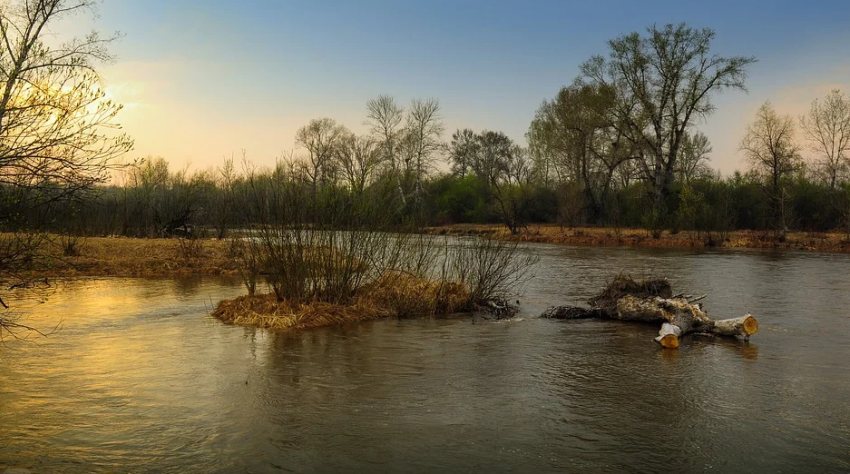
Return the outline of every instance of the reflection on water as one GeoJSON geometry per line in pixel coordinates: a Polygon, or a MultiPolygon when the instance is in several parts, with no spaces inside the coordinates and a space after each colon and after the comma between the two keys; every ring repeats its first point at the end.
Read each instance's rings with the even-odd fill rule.
{"type": "Polygon", "coordinates": [[[45,304],[31,297],[14,302],[38,328],[62,324],[62,330],[34,344],[13,342],[0,349],[0,467],[25,467],[37,472],[252,472],[351,470],[435,471],[440,470],[509,471],[713,470],[718,471],[848,471],[850,430],[850,317],[850,260],[849,256],[745,251],[700,253],[627,249],[581,249],[542,245],[528,248],[543,257],[523,300],[523,316],[514,321],[471,324],[467,318],[432,321],[387,321],[285,334],[222,325],[207,316],[215,301],[241,293],[238,283],[216,280],[94,280],[69,283],[55,291],[45,304]],[[708,294],[706,309],[716,317],[735,317],[749,311],[759,318],[760,331],[751,342],[694,337],[675,350],[661,350],[652,341],[657,327],[600,321],[547,321],[532,317],[550,305],[581,302],[617,272],[668,275],[677,289],[708,294]]]}

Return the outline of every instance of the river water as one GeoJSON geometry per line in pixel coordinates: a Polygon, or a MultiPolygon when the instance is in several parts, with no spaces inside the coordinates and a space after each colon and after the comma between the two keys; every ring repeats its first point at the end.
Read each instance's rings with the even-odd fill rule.
{"type": "Polygon", "coordinates": [[[850,472],[850,256],[795,252],[727,251],[705,252],[536,245],[526,249],[542,257],[522,299],[522,316],[509,321],[473,323],[468,319],[386,321],[284,334],[224,325],[208,316],[215,301],[242,293],[238,282],[213,279],[102,279],[65,282],[44,301],[30,296],[13,302],[26,318],[22,322],[46,329],[62,324],[57,332],[31,342],[7,341],[0,349],[0,467],[26,468],[33,472],[212,472],[233,473],[356,471],[436,472],[440,471],[605,472],[615,471],[850,472]],[[664,351],[651,341],[658,328],[628,323],[544,320],[533,317],[550,305],[582,302],[621,270],[636,276],[666,274],[676,290],[709,295],[704,304],[713,317],[735,317],[749,311],[759,319],[760,331],[751,341],[686,339],[678,351],[664,351]]]}

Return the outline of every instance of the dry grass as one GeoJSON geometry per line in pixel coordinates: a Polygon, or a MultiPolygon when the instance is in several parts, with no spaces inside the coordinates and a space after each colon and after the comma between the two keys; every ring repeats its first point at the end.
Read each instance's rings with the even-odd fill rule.
{"type": "Polygon", "coordinates": [[[470,292],[466,285],[455,282],[437,281],[427,280],[401,273],[391,273],[367,286],[362,293],[380,307],[390,310],[394,317],[412,317],[432,315],[441,315],[471,310],[470,292]]]}
{"type": "Polygon", "coordinates": [[[211,315],[229,324],[284,330],[303,329],[360,322],[392,317],[409,317],[448,314],[471,309],[468,290],[462,285],[455,283],[443,283],[424,280],[406,274],[392,274],[384,277],[366,287],[349,304],[337,304],[315,301],[306,302],[278,301],[274,294],[243,296],[230,300],[221,301],[211,315]]]}
{"type": "Polygon", "coordinates": [[[78,243],[77,256],[64,256],[64,250],[59,239],[50,239],[41,252],[49,256],[48,265],[25,272],[30,277],[112,276],[129,277],[180,276],[195,274],[212,275],[238,275],[238,270],[228,242],[209,239],[200,239],[189,246],[177,239],[93,238],[81,239],[78,243]]]}
{"type": "MultiPolygon", "coordinates": [[[[528,231],[517,236],[512,236],[504,226],[463,224],[429,228],[428,233],[448,235],[485,235],[507,240],[516,239],[526,242],[552,243],[581,246],[628,246],[662,248],[700,248],[709,246],[703,235],[699,236],[695,233],[683,231],[676,234],[664,231],[659,238],[653,238],[650,231],[644,229],[622,228],[618,229],[586,227],[580,228],[563,228],[557,225],[545,224],[529,226],[528,231]]],[[[769,248],[840,252],[850,252],[850,237],[844,233],[789,232],[782,243],[773,239],[770,233],[761,231],[735,231],[729,233],[723,242],[715,242],[716,246],[730,248],[769,248]]]]}
{"type": "Polygon", "coordinates": [[[320,302],[296,303],[286,301],[278,302],[273,294],[242,296],[235,299],[221,301],[211,315],[226,323],[231,324],[274,329],[302,329],[373,320],[391,316],[391,312],[376,306],[369,300],[357,299],[353,304],[345,305],[320,302]]]}

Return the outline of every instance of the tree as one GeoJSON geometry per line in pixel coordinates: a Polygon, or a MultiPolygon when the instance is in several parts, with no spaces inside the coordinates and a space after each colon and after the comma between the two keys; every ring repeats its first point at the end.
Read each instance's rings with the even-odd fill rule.
{"type": "Polygon", "coordinates": [[[688,183],[694,179],[710,175],[711,169],[707,164],[712,148],[708,139],[704,134],[698,132],[694,134],[686,133],[682,140],[681,149],[681,155],[676,168],[676,178],[684,183],[688,183]]]}
{"type": "MultiPolygon", "coordinates": [[[[20,0],[0,3],[0,190],[4,207],[0,216],[3,230],[15,233],[36,230],[24,217],[32,211],[86,191],[106,180],[116,158],[132,148],[132,140],[114,130],[121,128],[113,121],[122,107],[107,98],[95,66],[112,59],[106,47],[117,37],[104,38],[96,33],[55,45],[51,25],[64,18],[94,9],[95,0],[20,0]],[[51,46],[44,42],[49,34],[51,46]]],[[[20,255],[28,255],[25,261],[32,262],[41,243],[36,239],[13,237],[11,241],[3,242],[0,258],[0,273],[7,278],[15,275],[21,264],[20,255]]]]}
{"type": "Polygon", "coordinates": [[[451,163],[453,173],[457,176],[464,177],[472,171],[472,165],[478,152],[477,135],[470,129],[457,130],[453,135],[449,147],[449,159],[451,163]]]}
{"type": "Polygon", "coordinates": [[[444,147],[441,137],[444,130],[439,103],[436,99],[414,99],[408,111],[403,144],[404,162],[406,174],[413,179],[413,196],[417,203],[421,201],[424,180],[431,169],[437,154],[444,147]]]}
{"type": "Polygon", "coordinates": [[[472,156],[471,165],[472,169],[478,178],[484,182],[487,187],[491,186],[501,178],[507,171],[512,154],[515,150],[515,144],[508,136],[501,132],[485,130],[476,136],[476,153],[472,156]]]}
{"type": "Polygon", "coordinates": [[[845,178],[850,168],[850,101],[838,90],[833,90],[822,103],[816,99],[811,105],[809,112],[805,115],[800,117],[801,126],[812,150],[819,155],[819,165],[826,177],[831,189],[835,189],[840,179],[845,178]]]}
{"type": "Polygon", "coordinates": [[[710,47],[716,33],[710,29],[693,29],[684,24],[668,25],[661,28],[654,26],[647,29],[647,37],[635,32],[609,41],[610,57],[595,56],[581,66],[582,80],[588,84],[613,88],[616,92],[615,114],[624,133],[637,147],[643,159],[639,161],[643,178],[649,185],[656,210],[662,217],[666,215],[666,201],[671,189],[683,139],[695,119],[708,115],[714,108],[710,100],[713,95],[725,89],[745,90],[746,69],[756,60],[752,57],[725,57],[711,54],[710,47]]]}
{"type": "MultiPolygon", "coordinates": [[[[209,202],[210,212],[216,232],[216,237],[220,240],[224,239],[228,229],[234,222],[233,216],[235,207],[235,191],[238,178],[234,163],[234,158],[232,155],[229,159],[225,157],[222,164],[217,170],[215,177],[215,186],[218,191],[209,202]]],[[[242,150],[243,158],[245,160],[246,151],[242,150]]]]}
{"type": "Polygon", "coordinates": [[[763,187],[770,201],[770,219],[777,236],[782,234],[788,223],[788,216],[786,211],[787,191],[784,186],[784,180],[801,167],[802,163],[800,148],[794,141],[794,121],[791,116],[780,116],[768,100],[759,108],[755,120],[749,127],[740,147],[749,160],[752,172],[761,179],[763,187]]]}
{"type": "Polygon", "coordinates": [[[381,163],[381,156],[378,144],[373,138],[366,136],[358,136],[350,134],[343,139],[338,151],[340,168],[343,179],[354,193],[361,194],[373,178],[381,163]]]}
{"type": "Polygon", "coordinates": [[[604,215],[605,207],[616,170],[624,163],[633,158],[633,149],[623,137],[620,128],[615,126],[616,116],[613,112],[615,101],[615,91],[607,86],[583,85],[579,83],[561,89],[554,100],[544,102],[538,110],[528,133],[530,149],[543,150],[552,157],[546,161],[553,165],[562,180],[568,179],[580,184],[584,213],[591,221],[600,221],[604,215]]]}
{"type": "Polygon", "coordinates": [[[532,174],[531,162],[528,155],[527,150],[512,144],[505,155],[500,157],[499,166],[490,181],[493,197],[497,205],[498,211],[512,235],[518,234],[520,229],[526,227],[528,220],[528,213],[532,197],[531,172],[532,174]]]}
{"type": "Polygon", "coordinates": [[[306,126],[300,128],[296,133],[295,139],[297,145],[306,149],[308,153],[308,160],[304,170],[312,186],[315,195],[319,187],[335,182],[339,164],[337,160],[339,154],[339,150],[346,138],[351,133],[344,126],[329,118],[312,119],[306,126]]]}
{"type": "Polygon", "coordinates": [[[402,124],[404,116],[404,109],[397,104],[392,96],[382,95],[367,102],[368,118],[367,122],[371,128],[371,133],[377,142],[382,154],[382,161],[390,166],[391,177],[395,182],[396,189],[404,207],[406,204],[406,198],[402,182],[402,169],[399,157],[399,143],[403,134],[402,124]]]}

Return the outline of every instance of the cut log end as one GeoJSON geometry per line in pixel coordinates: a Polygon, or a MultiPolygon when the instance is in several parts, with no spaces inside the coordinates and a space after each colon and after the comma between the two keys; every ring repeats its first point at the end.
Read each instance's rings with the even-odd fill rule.
{"type": "Polygon", "coordinates": [[[674,334],[668,334],[658,338],[658,342],[662,347],[670,349],[674,349],[679,347],[679,338],[674,334]]]}
{"type": "Polygon", "coordinates": [[[654,340],[657,342],[664,348],[679,348],[679,341],[682,331],[680,327],[669,323],[664,323],[659,332],[659,336],[654,340]]]}
{"type": "Polygon", "coordinates": [[[742,327],[744,333],[746,337],[748,337],[756,333],[757,333],[759,327],[758,322],[753,316],[748,314],[745,317],[742,327]]]}

